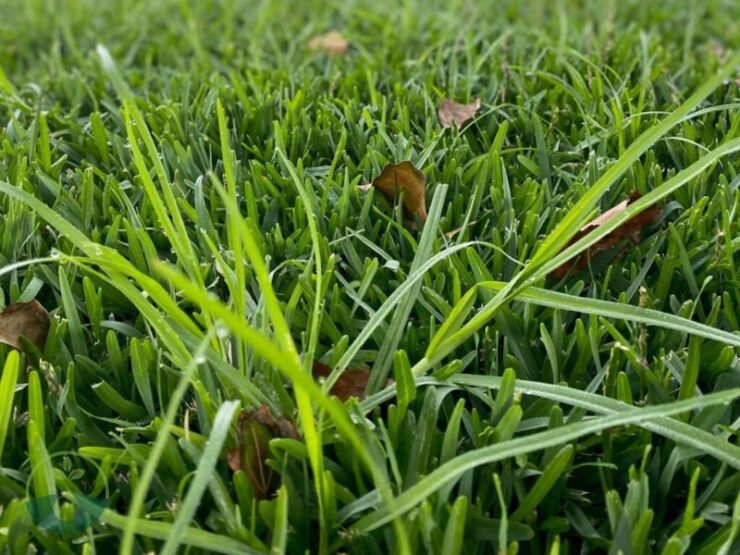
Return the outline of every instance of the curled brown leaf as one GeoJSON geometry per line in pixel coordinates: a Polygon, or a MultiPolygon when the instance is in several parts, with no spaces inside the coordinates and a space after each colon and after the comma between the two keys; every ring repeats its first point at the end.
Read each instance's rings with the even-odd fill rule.
{"type": "Polygon", "coordinates": [[[333,30],[324,34],[315,36],[309,40],[308,47],[310,51],[323,51],[333,56],[341,56],[347,53],[349,46],[349,42],[340,32],[333,30]]]}
{"type": "Polygon", "coordinates": [[[417,215],[422,222],[426,221],[427,216],[425,196],[426,176],[423,172],[416,168],[412,162],[407,160],[397,163],[390,163],[386,164],[379,175],[373,179],[371,185],[382,193],[389,203],[393,204],[403,192],[403,206],[407,224],[413,228],[414,219],[417,215]]]}
{"type": "MultiPolygon", "coordinates": [[[[593,256],[598,253],[609,249],[618,243],[623,239],[627,239],[634,244],[639,243],[643,227],[656,223],[663,210],[657,206],[650,206],[618,227],[580,254],[552,271],[549,276],[560,280],[572,270],[580,271],[586,267],[593,256]]],[[[642,195],[637,191],[632,191],[627,199],[605,212],[582,227],[570,240],[561,252],[592,231],[617,216],[629,206],[639,199],[642,195]]]]}
{"type": "Polygon", "coordinates": [[[294,426],[288,419],[280,416],[275,416],[269,406],[263,405],[255,409],[242,411],[239,418],[237,435],[238,439],[237,446],[226,453],[227,463],[233,471],[242,470],[245,474],[252,488],[253,494],[257,499],[265,499],[275,492],[277,480],[267,462],[269,454],[269,441],[275,438],[283,438],[298,439],[299,435],[294,426]]]}
{"type": "Polygon", "coordinates": [[[21,350],[20,337],[26,337],[39,351],[43,350],[50,323],[49,313],[36,299],[28,302],[20,302],[9,305],[0,313],[0,342],[8,345],[17,350],[21,350]]]}
{"type": "Polygon", "coordinates": [[[438,117],[443,128],[448,128],[454,125],[460,128],[468,121],[473,118],[481,107],[481,98],[476,98],[471,104],[461,104],[456,102],[451,99],[444,99],[440,104],[438,108],[438,117]]]}
{"type": "MultiPolygon", "coordinates": [[[[370,374],[368,370],[358,369],[346,369],[335,382],[330,390],[331,394],[336,396],[343,402],[352,397],[362,400],[365,398],[365,390],[369,380],[370,374]]],[[[332,368],[316,360],[313,364],[313,376],[316,378],[324,378],[328,377],[332,368]]],[[[392,380],[387,380],[386,385],[392,384],[392,380]]]]}

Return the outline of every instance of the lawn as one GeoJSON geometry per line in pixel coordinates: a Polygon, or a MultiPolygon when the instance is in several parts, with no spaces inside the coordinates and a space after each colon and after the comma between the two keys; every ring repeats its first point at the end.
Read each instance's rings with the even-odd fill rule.
{"type": "Polygon", "coordinates": [[[245,553],[740,554],[740,56],[740,6],[732,0],[684,1],[278,1],[0,0],[0,307],[0,447],[0,550],[4,553],[245,553]]]}

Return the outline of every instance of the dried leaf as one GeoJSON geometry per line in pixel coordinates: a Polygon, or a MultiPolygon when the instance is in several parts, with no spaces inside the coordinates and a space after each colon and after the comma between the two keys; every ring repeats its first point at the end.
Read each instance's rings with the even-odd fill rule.
{"type": "Polygon", "coordinates": [[[343,37],[341,33],[335,30],[333,30],[324,34],[315,36],[311,38],[308,44],[309,50],[314,51],[320,50],[334,56],[341,56],[347,53],[349,46],[349,41],[343,37]]]}
{"type": "MultiPolygon", "coordinates": [[[[560,279],[573,269],[580,271],[588,265],[589,261],[595,254],[607,250],[626,238],[635,244],[639,243],[642,228],[655,223],[659,218],[662,212],[661,207],[651,206],[615,229],[585,251],[562,265],[551,272],[549,276],[560,279]]],[[[569,241],[564,250],[589,233],[594,229],[604,224],[615,217],[640,198],[641,194],[637,191],[632,191],[628,198],[591,221],[581,228],[569,241]]]]}
{"type": "MultiPolygon", "coordinates": [[[[350,398],[355,397],[360,400],[365,399],[365,391],[370,375],[369,370],[355,369],[346,369],[339,377],[330,390],[330,394],[334,395],[344,402],[350,398]]],[[[316,378],[327,378],[331,372],[331,368],[325,364],[315,361],[313,364],[313,376],[316,378]]],[[[392,380],[387,380],[386,385],[393,384],[392,380]]]]}
{"type": "Polygon", "coordinates": [[[409,161],[403,161],[397,164],[391,163],[386,164],[380,174],[372,181],[372,185],[380,191],[392,205],[403,191],[403,203],[405,216],[409,225],[413,224],[415,214],[422,222],[426,221],[427,215],[425,201],[426,176],[409,161]]]}
{"type": "Polygon", "coordinates": [[[480,98],[476,98],[471,104],[460,104],[450,99],[444,99],[440,104],[438,110],[438,117],[443,128],[450,128],[453,124],[460,128],[468,121],[473,118],[481,107],[481,102],[480,98]]]}
{"type": "Polygon", "coordinates": [[[274,438],[285,438],[298,439],[299,435],[291,422],[283,417],[276,417],[268,405],[263,405],[256,409],[243,411],[240,416],[238,426],[238,439],[237,446],[226,453],[227,461],[230,468],[235,471],[242,470],[251,484],[254,496],[259,499],[264,499],[270,496],[276,490],[277,484],[271,468],[267,464],[269,453],[269,441],[274,438]]]}
{"type": "Polygon", "coordinates": [[[47,311],[36,299],[28,302],[22,302],[11,304],[0,313],[0,341],[18,350],[22,349],[18,338],[24,337],[30,341],[39,351],[43,350],[50,323],[50,319],[47,311]]]}

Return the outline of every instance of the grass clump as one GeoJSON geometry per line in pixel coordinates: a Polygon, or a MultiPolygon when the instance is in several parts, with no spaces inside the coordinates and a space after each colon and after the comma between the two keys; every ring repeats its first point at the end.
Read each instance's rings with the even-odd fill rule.
{"type": "Polygon", "coordinates": [[[740,376],[737,269],[740,196],[737,8],[733,2],[506,2],[494,10],[468,2],[346,3],[168,2],[14,2],[0,0],[0,280],[4,305],[37,299],[51,314],[43,345],[0,346],[0,545],[5,552],[177,552],[690,553],[734,553],[740,540],[740,376]],[[426,204],[415,209],[369,185],[387,164],[405,161],[424,173],[426,204]],[[440,125],[436,110],[445,97],[477,107],[461,127],[440,125]],[[600,226],[583,226],[629,197],[634,200],[600,226]],[[587,252],[595,255],[557,280],[552,272],[587,252]],[[641,229],[624,232],[637,215],[661,212],[641,229]],[[356,391],[360,379],[367,395],[340,401],[339,391],[356,391]]]}

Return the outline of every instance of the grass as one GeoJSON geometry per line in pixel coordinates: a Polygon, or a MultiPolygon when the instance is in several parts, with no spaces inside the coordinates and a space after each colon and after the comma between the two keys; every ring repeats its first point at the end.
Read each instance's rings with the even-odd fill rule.
{"type": "Polygon", "coordinates": [[[331,552],[732,554],[740,548],[740,291],[736,263],[740,249],[740,101],[738,87],[739,10],[731,0],[646,2],[510,1],[495,6],[466,2],[245,2],[230,0],[96,3],[89,0],[0,2],[0,288],[4,305],[36,298],[52,313],[52,323],[41,358],[0,345],[0,543],[3,552],[240,553],[331,552]],[[263,405],[295,424],[301,438],[273,437],[264,447],[276,487],[263,499],[253,482],[254,465],[231,470],[228,450],[244,448],[239,414],[263,405]],[[405,225],[403,210],[356,186],[373,180],[385,163],[409,159],[427,175],[428,220],[416,230],[405,225]],[[658,203],[663,215],[637,243],[596,255],[587,269],[556,281],[546,275],[643,210],[658,203]],[[435,109],[445,96],[467,102],[480,96],[484,108],[462,131],[440,128],[435,109]],[[346,367],[371,370],[366,399],[341,402],[329,392],[346,367]],[[624,200],[634,188],[644,195],[617,217],[571,245],[568,241],[589,219],[624,200]],[[310,37],[336,28],[351,41],[350,52],[341,58],[307,50],[310,37]],[[334,369],[322,384],[310,376],[314,359],[334,369]]]}

